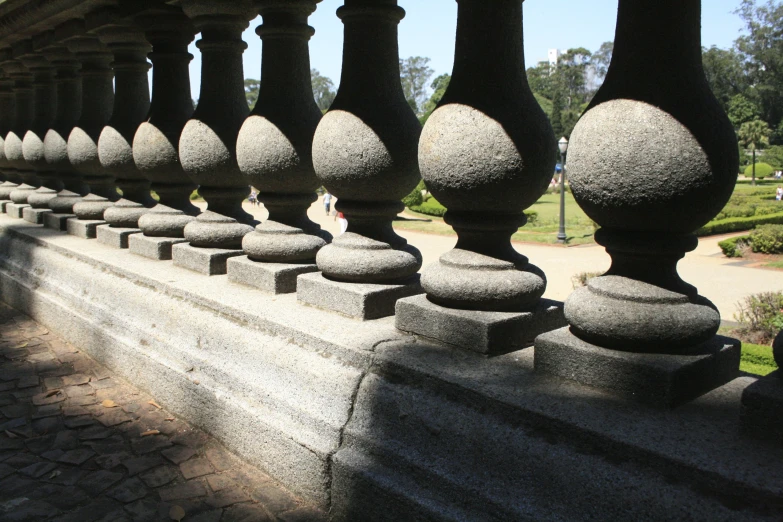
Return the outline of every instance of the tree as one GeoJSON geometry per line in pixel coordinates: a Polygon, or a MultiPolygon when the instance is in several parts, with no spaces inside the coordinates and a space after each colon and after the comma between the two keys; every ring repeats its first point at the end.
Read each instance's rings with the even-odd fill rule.
{"type": "Polygon", "coordinates": [[[331,79],[320,74],[318,70],[313,68],[311,71],[311,81],[313,93],[316,103],[321,111],[325,113],[329,108],[333,102],[336,96],[334,85],[331,79]]]}
{"type": "Polygon", "coordinates": [[[702,60],[704,72],[711,89],[716,98],[725,112],[729,113],[729,105],[733,97],[741,94],[748,97],[750,86],[741,55],[733,50],[723,50],[714,46],[708,49],[702,49],[702,60]]]}
{"type": "Polygon", "coordinates": [[[590,92],[590,98],[594,95],[603,83],[609,67],[613,53],[614,42],[604,42],[596,52],[592,53],[589,66],[587,70],[587,88],[590,92]]]}
{"type": "Polygon", "coordinates": [[[252,108],[255,104],[258,98],[260,86],[260,81],[255,79],[247,78],[244,81],[244,88],[247,102],[249,107],[252,108]]]}
{"type": "Polygon", "coordinates": [[[755,0],[742,0],[737,12],[745,23],[747,34],[740,37],[734,44],[745,61],[745,67],[755,94],[758,98],[761,111],[761,118],[776,128],[783,119],[783,30],[783,3],[773,0],[759,3],[755,0]]]}
{"type": "Polygon", "coordinates": [[[756,153],[756,149],[769,145],[769,137],[771,130],[766,122],[757,119],[743,124],[740,129],[738,134],[740,142],[746,147],[751,149],[752,153],[752,185],[755,185],[755,175],[756,153]]]}
{"type": "Polygon", "coordinates": [[[429,117],[434,111],[441,100],[447,89],[451,79],[450,74],[442,74],[435,79],[430,86],[434,91],[423,107],[423,115],[419,118],[422,125],[424,125],[429,117]]]}
{"type": "Polygon", "coordinates": [[[553,74],[555,69],[546,61],[542,61],[535,67],[528,68],[526,72],[528,83],[533,93],[542,96],[547,99],[552,101],[556,89],[555,84],[555,78],[553,74]]]}
{"type": "Polygon", "coordinates": [[[728,105],[727,114],[735,129],[739,129],[744,123],[758,119],[760,115],[760,111],[757,105],[741,94],[737,94],[731,98],[728,105]]]}
{"type": "Polygon", "coordinates": [[[430,58],[417,56],[399,60],[401,82],[406,99],[413,110],[419,117],[423,115],[423,107],[426,95],[426,87],[427,83],[434,72],[428,65],[430,58]]]}
{"type": "Polygon", "coordinates": [[[550,121],[555,137],[559,140],[564,134],[562,119],[563,103],[561,92],[558,90],[555,94],[552,103],[552,111],[550,117],[550,121]]]}

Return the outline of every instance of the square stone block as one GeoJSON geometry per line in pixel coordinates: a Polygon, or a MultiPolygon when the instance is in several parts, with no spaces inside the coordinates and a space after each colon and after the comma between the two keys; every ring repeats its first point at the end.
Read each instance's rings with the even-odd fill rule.
{"type": "Polygon", "coordinates": [[[722,336],[717,336],[684,355],[638,353],[602,348],[578,339],[567,327],[540,335],[535,341],[534,365],[537,373],[553,375],[594,387],[605,389],[619,396],[658,407],[671,408],[695,398],[736,378],[739,374],[741,344],[738,340],[722,336]]]}
{"type": "Polygon", "coordinates": [[[181,243],[172,246],[172,259],[174,265],[189,269],[207,275],[217,275],[226,274],[227,269],[226,262],[228,258],[244,255],[244,252],[240,249],[235,250],[229,249],[203,248],[194,247],[187,243],[181,243]]]}
{"type": "Polygon", "coordinates": [[[444,343],[485,354],[501,354],[530,346],[539,334],[563,327],[567,324],[563,314],[563,302],[541,299],[536,309],[529,312],[491,312],[453,309],[440,306],[429,301],[424,294],[397,300],[395,326],[400,330],[440,341],[444,343]]]}
{"type": "Polygon", "coordinates": [[[319,271],[315,263],[303,264],[270,263],[254,261],[245,256],[240,256],[227,259],[227,269],[228,279],[233,282],[255,287],[270,293],[280,294],[297,292],[297,277],[301,274],[310,273],[319,271]]]}
{"type": "Polygon", "coordinates": [[[172,260],[172,246],[178,244],[187,242],[184,238],[154,237],[146,236],[142,234],[134,234],[129,236],[129,248],[131,253],[152,259],[159,260],[172,260]]]}
{"type": "Polygon", "coordinates": [[[783,446],[783,370],[777,370],[753,383],[744,390],[742,395],[741,424],[743,432],[758,438],[769,440],[783,446]]]}
{"type": "Polygon", "coordinates": [[[24,220],[34,224],[44,224],[44,216],[53,212],[51,209],[35,208],[29,207],[23,209],[23,218],[24,220]]]}
{"type": "Polygon", "coordinates": [[[102,220],[83,220],[76,218],[67,219],[67,232],[72,235],[87,239],[92,239],[96,238],[96,230],[98,226],[107,224],[102,220]]]}
{"type": "Polygon", "coordinates": [[[0,212],[5,213],[6,211],[6,205],[11,203],[11,201],[9,200],[0,200],[0,212]]]}
{"type": "Polygon", "coordinates": [[[7,204],[5,210],[7,214],[15,218],[19,219],[23,219],[23,210],[26,208],[30,208],[30,205],[26,204],[16,204],[12,202],[7,204]]]}
{"type": "Polygon", "coordinates": [[[98,242],[116,248],[124,249],[128,248],[128,237],[133,234],[140,234],[142,229],[134,228],[113,227],[107,224],[104,225],[99,225],[96,230],[98,242]]]}
{"type": "Polygon", "coordinates": [[[77,217],[73,214],[64,214],[51,212],[43,215],[44,227],[49,228],[60,231],[67,231],[67,223],[68,219],[77,217]]]}
{"type": "Polygon", "coordinates": [[[297,288],[297,301],[364,320],[375,319],[394,315],[396,302],[400,299],[422,293],[418,273],[404,284],[381,284],[351,283],[334,281],[326,278],[320,272],[298,275],[297,288]]]}

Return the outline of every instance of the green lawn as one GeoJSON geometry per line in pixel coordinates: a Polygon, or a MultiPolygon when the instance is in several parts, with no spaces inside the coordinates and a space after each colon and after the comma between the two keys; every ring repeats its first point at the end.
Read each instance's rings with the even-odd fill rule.
{"type": "Polygon", "coordinates": [[[777,369],[777,366],[773,358],[771,347],[747,343],[742,343],[742,349],[740,370],[746,372],[763,376],[768,374],[777,369]]]}

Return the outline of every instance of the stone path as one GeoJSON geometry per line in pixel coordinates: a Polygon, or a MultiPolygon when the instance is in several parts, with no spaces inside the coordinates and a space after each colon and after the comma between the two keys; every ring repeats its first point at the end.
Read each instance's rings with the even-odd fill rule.
{"type": "Polygon", "coordinates": [[[120,522],[182,520],[186,522],[250,521],[324,521],[325,515],[291,495],[263,473],[243,463],[213,439],[161,408],[152,398],[116,377],[109,371],[26,316],[0,303],[0,520],[7,521],[120,522]]]}

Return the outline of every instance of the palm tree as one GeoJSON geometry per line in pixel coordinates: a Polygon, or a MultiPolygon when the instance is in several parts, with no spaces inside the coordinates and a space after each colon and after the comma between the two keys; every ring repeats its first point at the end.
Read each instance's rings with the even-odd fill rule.
{"type": "Polygon", "coordinates": [[[755,186],[755,176],[756,150],[760,147],[769,146],[769,137],[771,133],[771,129],[766,122],[757,119],[742,124],[738,133],[739,141],[743,146],[752,150],[752,185],[755,186]]]}

